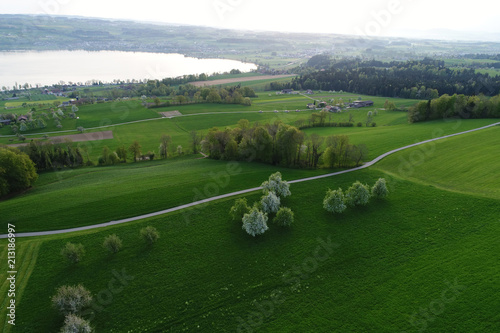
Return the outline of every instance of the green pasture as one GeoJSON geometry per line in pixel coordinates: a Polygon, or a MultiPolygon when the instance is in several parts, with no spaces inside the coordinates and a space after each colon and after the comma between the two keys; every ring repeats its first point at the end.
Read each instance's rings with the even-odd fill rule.
{"type": "Polygon", "coordinates": [[[500,146],[500,126],[484,130],[430,143],[401,152],[387,158],[378,163],[375,168],[418,182],[453,191],[468,193],[491,198],[500,199],[500,179],[497,174],[500,169],[500,156],[497,151],[500,146]]]}
{"type": "MultiPolygon", "coordinates": [[[[234,200],[224,200],[195,211],[187,222],[182,212],[105,229],[65,235],[37,238],[41,244],[31,245],[29,239],[18,239],[18,246],[27,250],[17,259],[24,264],[34,266],[18,301],[16,326],[10,332],[57,332],[64,319],[50,307],[50,298],[60,285],[81,283],[93,293],[97,306],[91,322],[97,331],[204,331],[233,332],[246,326],[263,332],[332,331],[416,332],[424,327],[430,332],[495,332],[498,303],[494,281],[500,272],[495,257],[500,248],[493,235],[500,233],[500,226],[491,208],[499,201],[451,192],[390,176],[381,171],[369,170],[327,179],[291,185],[292,196],[282,203],[295,211],[295,223],[289,230],[270,225],[271,230],[261,237],[253,238],[241,231],[241,224],[230,221],[227,213],[234,200]],[[347,188],[355,179],[372,184],[378,177],[388,177],[391,194],[387,200],[373,202],[363,209],[350,209],[339,217],[323,211],[321,202],[328,188],[347,188]],[[67,241],[84,244],[87,253],[82,262],[72,266],[61,259],[60,250],[67,241]],[[138,238],[139,230],[147,224],[156,227],[161,235],[159,241],[149,249],[138,238]],[[101,247],[103,238],[113,232],[123,239],[124,249],[113,256],[101,247]],[[117,272],[129,278],[109,297],[109,283],[117,272]],[[27,251],[32,246],[38,246],[37,253],[27,251]],[[330,244],[325,251],[320,244],[330,244]]],[[[250,202],[257,200],[260,194],[247,195],[250,202]]]]}

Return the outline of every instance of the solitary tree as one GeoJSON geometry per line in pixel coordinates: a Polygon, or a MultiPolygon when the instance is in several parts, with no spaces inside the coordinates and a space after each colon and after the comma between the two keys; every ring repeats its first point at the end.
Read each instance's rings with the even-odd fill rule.
{"type": "Polygon", "coordinates": [[[68,314],[65,319],[63,327],[62,327],[60,332],[63,333],[89,333],[93,332],[89,322],[78,316],[73,314],[68,314]]]}
{"type": "Polygon", "coordinates": [[[267,214],[266,214],[254,207],[250,211],[249,213],[245,214],[242,220],[243,224],[242,228],[250,235],[254,237],[263,233],[268,230],[267,222],[268,218],[267,214]]]}
{"type": "Polygon", "coordinates": [[[159,237],[159,233],[158,233],[157,229],[151,226],[148,226],[140,230],[140,235],[143,240],[148,244],[151,245],[156,242],[159,237]]]}
{"type": "Polygon", "coordinates": [[[172,140],[170,135],[164,134],[161,136],[160,143],[160,154],[161,158],[167,158],[168,156],[168,148],[171,143],[172,140]]]}
{"type": "Polygon", "coordinates": [[[341,213],[345,211],[347,207],[346,206],[344,200],[344,196],[343,192],[341,188],[337,189],[339,190],[333,190],[329,189],[327,192],[325,197],[323,201],[323,205],[324,209],[330,212],[335,213],[341,213]]]}
{"type": "Polygon", "coordinates": [[[190,132],[191,141],[192,145],[193,154],[198,154],[199,150],[200,142],[201,144],[202,137],[203,136],[199,135],[197,131],[194,130],[190,132]]]}
{"type": "Polygon", "coordinates": [[[129,151],[132,153],[135,163],[137,160],[141,155],[141,145],[137,142],[139,141],[134,141],[130,147],[129,146],[129,151]]]}
{"type": "Polygon", "coordinates": [[[124,163],[128,162],[127,161],[127,151],[125,147],[125,146],[121,145],[123,146],[118,147],[115,152],[119,159],[124,163]]]}
{"type": "Polygon", "coordinates": [[[103,247],[109,250],[110,252],[115,253],[119,252],[122,246],[122,242],[120,238],[115,234],[112,234],[105,238],[104,242],[103,243],[103,247]]]}
{"type": "Polygon", "coordinates": [[[281,207],[278,211],[274,219],[273,218],[273,223],[274,223],[280,226],[289,226],[293,224],[294,220],[294,215],[293,211],[289,208],[285,207],[281,207]]]}
{"type": "Polygon", "coordinates": [[[264,193],[270,192],[274,192],[278,197],[286,197],[290,195],[291,195],[288,182],[282,180],[282,176],[280,172],[275,172],[277,173],[272,174],[267,181],[263,182],[261,185],[263,188],[264,193]]]}
{"type": "Polygon", "coordinates": [[[274,192],[270,191],[266,194],[266,195],[262,196],[260,204],[261,204],[262,210],[265,213],[277,213],[280,207],[280,199],[274,192]]]}
{"type": "Polygon", "coordinates": [[[244,215],[248,213],[250,209],[247,203],[247,199],[245,198],[235,199],[235,203],[231,208],[229,213],[233,221],[241,221],[244,215]]]}
{"type": "Polygon", "coordinates": [[[385,198],[388,194],[389,192],[386,185],[386,180],[383,178],[379,178],[375,184],[372,188],[371,192],[373,197],[378,198],[385,198]]]}
{"type": "Polygon", "coordinates": [[[54,307],[64,315],[69,314],[78,314],[81,310],[90,305],[92,298],[90,291],[89,291],[80,284],[76,286],[69,286],[65,285],[58,288],[56,294],[52,298],[52,303],[54,307]]]}
{"type": "Polygon", "coordinates": [[[347,204],[353,207],[356,206],[364,206],[369,202],[370,198],[370,191],[368,186],[363,184],[357,180],[351,187],[347,190],[345,198],[347,204]]]}
{"type": "Polygon", "coordinates": [[[81,259],[85,253],[84,248],[82,244],[74,244],[68,241],[61,251],[61,253],[66,259],[72,263],[78,263],[81,259]]]}

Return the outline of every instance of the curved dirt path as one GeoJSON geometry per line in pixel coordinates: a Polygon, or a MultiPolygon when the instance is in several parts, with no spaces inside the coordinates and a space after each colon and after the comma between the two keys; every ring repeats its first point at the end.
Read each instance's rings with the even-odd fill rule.
{"type": "MultiPolygon", "coordinates": [[[[263,189],[260,187],[257,187],[248,189],[217,196],[203,200],[190,203],[164,210],[125,219],[98,224],[74,228],[50,231],[17,233],[15,237],[30,237],[52,235],[61,234],[94,229],[140,220],[157,216],[173,212],[203,204],[221,199],[257,191],[263,189]]],[[[339,175],[367,168],[375,164],[386,157],[397,152],[424,144],[431,142],[448,138],[485,129],[497,126],[500,126],[500,122],[498,122],[493,124],[470,130],[427,140],[395,149],[383,154],[359,167],[332,173],[300,179],[289,181],[287,182],[291,184],[320,179],[339,175]]],[[[6,238],[7,234],[1,234],[0,238],[6,238]]]]}

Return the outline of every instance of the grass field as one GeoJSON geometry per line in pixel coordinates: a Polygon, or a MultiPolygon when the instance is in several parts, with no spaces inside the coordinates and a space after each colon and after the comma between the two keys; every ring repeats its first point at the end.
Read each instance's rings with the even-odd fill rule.
{"type": "MultiPolygon", "coordinates": [[[[322,210],[321,201],[327,188],[346,187],[355,180],[371,183],[385,173],[378,171],[362,171],[336,178],[291,185],[292,195],[285,203],[296,213],[296,223],[289,231],[274,227],[262,237],[254,239],[243,234],[239,223],[230,222],[227,215],[232,199],[216,203],[205,208],[187,224],[180,213],[102,230],[72,235],[38,238],[42,243],[38,254],[31,261],[36,260],[36,266],[25,288],[17,311],[18,321],[12,332],[56,332],[63,320],[49,306],[49,299],[59,285],[83,283],[100,300],[92,324],[99,331],[208,331],[231,332],[253,319],[253,328],[265,332],[290,332],[320,330],[351,332],[369,331],[392,332],[415,332],[424,327],[430,332],[495,332],[498,301],[494,291],[498,268],[494,254],[500,250],[500,243],[493,241],[500,227],[490,208],[499,201],[450,192],[404,180],[395,180],[390,184],[391,194],[389,200],[373,203],[362,209],[348,211],[341,216],[333,216],[322,210]],[[70,267],[60,259],[59,250],[68,241],[84,244],[87,251],[84,261],[70,267]],[[153,248],[145,248],[138,238],[139,228],[151,224],[161,232],[161,238],[153,248]],[[124,250],[115,255],[108,255],[101,247],[102,238],[111,233],[117,233],[124,241],[124,250]],[[115,277],[113,271],[130,276],[120,291],[109,295],[108,282],[115,277]],[[327,251],[320,248],[321,261],[313,258],[320,243],[334,243],[327,251]]],[[[257,200],[258,195],[249,195],[249,201],[257,200]]],[[[17,241],[24,247],[25,239],[17,241]]]]}
{"type": "Polygon", "coordinates": [[[500,127],[495,127],[482,131],[431,143],[402,152],[381,161],[375,168],[398,175],[402,175],[411,180],[453,191],[462,192],[493,198],[500,199],[500,177],[488,176],[497,174],[500,167],[500,156],[497,151],[500,146],[500,127]]]}
{"type": "MultiPolygon", "coordinates": [[[[278,228],[269,221],[270,231],[254,239],[241,231],[241,222],[231,222],[227,214],[235,198],[221,200],[194,208],[148,219],[90,231],[16,240],[17,289],[16,294],[16,326],[7,325],[6,239],[0,239],[0,326],[3,332],[58,332],[64,319],[50,306],[50,298],[60,285],[81,283],[93,293],[95,302],[91,324],[97,332],[235,332],[496,332],[498,328],[497,278],[500,273],[497,257],[500,247],[496,236],[500,231],[497,208],[500,200],[498,169],[499,126],[489,129],[438,141],[391,155],[371,168],[334,177],[291,185],[292,196],[281,202],[295,212],[295,224],[289,229],[278,228]],[[371,185],[380,177],[387,178],[390,195],[386,200],[374,200],[366,207],[347,210],[343,215],[331,215],[321,208],[326,189],[348,188],[356,179],[371,185]],[[84,244],[86,252],[82,262],[72,266],[62,260],[60,249],[68,241],[84,244]],[[102,248],[103,238],[113,232],[123,239],[124,249],[113,256],[102,248]],[[147,248],[139,238],[139,230],[149,224],[160,231],[160,241],[147,248]],[[121,276],[119,288],[109,286],[121,276]]],[[[273,172],[280,170],[287,181],[325,173],[332,170],[298,170],[245,162],[232,163],[187,156],[172,159],[43,173],[34,188],[22,195],[0,202],[3,225],[14,223],[17,232],[59,229],[100,223],[161,210],[221,194],[258,186],[273,172]]],[[[160,133],[172,134],[174,146],[181,144],[189,150],[188,132],[192,130],[204,132],[213,127],[234,127],[240,118],[262,123],[278,120],[291,124],[308,117],[311,111],[294,112],[311,101],[307,97],[261,94],[251,107],[253,113],[221,113],[250,111],[243,106],[193,105],[168,108],[164,111],[178,110],[189,116],[112,126],[114,140],[87,143],[94,159],[105,144],[112,148],[138,140],[145,151],[158,149],[160,133]]],[[[416,142],[491,124],[496,120],[446,120],[408,125],[405,112],[380,110],[386,98],[362,97],[375,100],[375,107],[349,111],[357,121],[365,121],[367,111],[378,109],[377,127],[331,128],[313,128],[304,131],[321,135],[348,134],[352,143],[365,143],[370,149],[369,160],[389,150],[416,142]]],[[[131,100],[126,108],[105,104],[79,109],[80,120],[92,125],[108,118],[112,124],[160,116],[131,100]]],[[[333,114],[331,121],[348,121],[349,114],[333,114]]],[[[251,204],[260,198],[261,193],[252,193],[245,196],[251,204]]],[[[393,100],[402,108],[415,101],[393,100]]],[[[344,100],[359,97],[344,93],[344,100]]],[[[312,98],[332,98],[330,93],[312,98]]]]}

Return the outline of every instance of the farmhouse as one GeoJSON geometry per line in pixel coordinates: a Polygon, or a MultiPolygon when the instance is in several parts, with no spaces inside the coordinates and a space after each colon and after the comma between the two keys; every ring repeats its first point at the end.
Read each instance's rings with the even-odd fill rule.
{"type": "Polygon", "coordinates": [[[0,120],[0,124],[6,125],[10,125],[11,124],[11,120],[9,119],[5,119],[7,120],[0,120]]]}
{"type": "Polygon", "coordinates": [[[283,94],[293,94],[294,90],[292,89],[284,89],[280,92],[283,94]]]}
{"type": "Polygon", "coordinates": [[[17,121],[19,122],[23,121],[27,121],[28,120],[27,116],[22,116],[18,117],[17,121]]]}
{"type": "Polygon", "coordinates": [[[326,109],[326,111],[334,113],[339,113],[341,112],[341,108],[337,106],[328,106],[324,109],[326,109]]]}
{"type": "Polygon", "coordinates": [[[358,108],[365,107],[373,106],[374,104],[374,102],[370,100],[366,101],[354,101],[354,102],[350,104],[350,107],[358,108]]]}
{"type": "Polygon", "coordinates": [[[310,109],[315,109],[316,107],[313,103],[309,103],[308,105],[307,103],[307,108],[310,109]]]}

